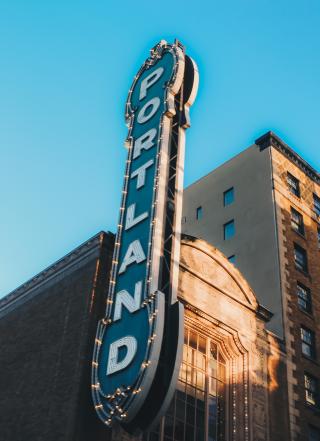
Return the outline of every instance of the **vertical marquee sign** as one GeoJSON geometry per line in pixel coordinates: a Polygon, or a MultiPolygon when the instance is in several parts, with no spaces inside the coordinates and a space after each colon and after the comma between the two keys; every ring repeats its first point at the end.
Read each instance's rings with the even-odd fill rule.
{"type": "Polygon", "coordinates": [[[134,79],[126,104],[126,115],[129,131],[126,143],[128,153],[118,229],[115,244],[105,319],[98,324],[92,366],[92,391],[95,408],[102,421],[109,426],[116,420],[129,432],[144,430],[165,412],[174,391],[180,365],[183,334],[183,305],[177,301],[177,291],[184,155],[184,132],[189,125],[189,108],[195,98],[198,85],[197,65],[184,53],[184,47],[177,41],[173,44],[162,41],[151,50],[151,55],[143,65],[134,79]]]}

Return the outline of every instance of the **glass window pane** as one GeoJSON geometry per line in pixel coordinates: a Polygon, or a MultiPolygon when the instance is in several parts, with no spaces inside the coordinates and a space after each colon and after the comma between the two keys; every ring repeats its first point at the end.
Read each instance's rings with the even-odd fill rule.
{"type": "Polygon", "coordinates": [[[224,227],[224,240],[228,240],[232,238],[235,234],[235,227],[234,220],[231,220],[231,221],[225,224],[224,223],[223,229],[224,227]]]}
{"type": "Polygon", "coordinates": [[[319,215],[320,217],[320,197],[315,194],[313,194],[314,202],[314,209],[318,217],[319,215]]]}
{"type": "Polygon", "coordinates": [[[320,429],[318,429],[312,426],[309,426],[309,434],[308,441],[320,441],[320,429]]]}
{"type": "Polygon", "coordinates": [[[202,219],[203,215],[203,211],[201,206],[197,208],[196,211],[196,219],[198,220],[202,219]]]}
{"type": "Polygon", "coordinates": [[[232,204],[234,201],[234,188],[232,187],[224,192],[223,197],[224,195],[224,206],[226,206],[232,204]]]}
{"type": "Polygon", "coordinates": [[[294,254],[295,264],[297,268],[304,272],[307,272],[308,268],[307,261],[307,256],[306,252],[303,248],[296,244],[294,244],[294,254]]]}
{"type": "Polygon", "coordinates": [[[298,303],[299,307],[305,311],[310,313],[312,309],[311,298],[311,294],[310,289],[301,284],[302,283],[297,282],[297,289],[298,303]]]}
{"type": "Polygon", "coordinates": [[[293,194],[298,197],[300,197],[300,191],[299,180],[292,175],[288,172],[287,175],[287,182],[289,191],[293,194]]]}

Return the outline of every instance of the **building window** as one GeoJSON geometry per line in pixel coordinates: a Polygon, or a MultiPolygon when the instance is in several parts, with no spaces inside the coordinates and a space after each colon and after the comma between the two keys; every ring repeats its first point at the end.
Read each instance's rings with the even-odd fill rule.
{"type": "Polygon", "coordinates": [[[224,233],[224,240],[227,240],[231,238],[235,235],[235,230],[234,219],[223,225],[224,233]]]}
{"type": "Polygon", "coordinates": [[[306,402],[310,405],[317,406],[318,404],[318,382],[316,378],[311,375],[307,373],[304,374],[305,394],[306,402]]]}
{"type": "Polygon", "coordinates": [[[301,345],[302,353],[306,356],[314,359],[316,354],[315,353],[315,336],[314,332],[309,329],[302,326],[301,327],[301,345]]]}
{"type": "Polygon", "coordinates": [[[210,440],[225,441],[226,409],[226,373],[227,365],[224,357],[215,341],[205,337],[190,329],[186,328],[183,350],[183,357],[176,391],[173,399],[165,416],[158,427],[151,432],[144,434],[143,441],[156,441],[197,440],[201,441],[210,440]]]}
{"type": "Polygon", "coordinates": [[[226,206],[232,204],[234,201],[234,188],[232,187],[224,192],[223,195],[224,206],[226,206]]]}
{"type": "Polygon", "coordinates": [[[311,293],[309,288],[305,287],[304,285],[299,282],[297,282],[297,290],[298,304],[300,308],[301,309],[306,312],[311,313],[312,309],[311,293]]]}
{"type": "Polygon", "coordinates": [[[320,197],[315,194],[313,194],[314,204],[314,210],[317,216],[320,216],[320,197]]]}
{"type": "Polygon", "coordinates": [[[232,255],[228,257],[229,262],[233,263],[234,265],[236,261],[236,256],[234,255],[232,255]]]}
{"type": "Polygon", "coordinates": [[[318,225],[317,230],[317,234],[318,246],[320,249],[320,228],[318,225]]]}
{"type": "Polygon", "coordinates": [[[309,432],[308,441],[320,441],[320,429],[318,429],[312,426],[309,426],[309,432]]]}
{"type": "Polygon", "coordinates": [[[294,230],[298,233],[302,235],[304,235],[304,229],[303,216],[296,210],[292,207],[291,208],[291,225],[294,230]]]}
{"type": "Polygon", "coordinates": [[[307,254],[305,249],[296,244],[294,244],[294,256],[296,268],[306,273],[308,272],[307,258],[307,254]]]}
{"type": "Polygon", "coordinates": [[[288,172],[287,173],[287,183],[289,191],[293,194],[298,197],[300,197],[300,191],[299,180],[292,175],[288,172]]]}
{"type": "Polygon", "coordinates": [[[196,219],[198,220],[202,219],[203,215],[203,211],[201,206],[199,206],[198,208],[197,206],[196,213],[196,219]]]}

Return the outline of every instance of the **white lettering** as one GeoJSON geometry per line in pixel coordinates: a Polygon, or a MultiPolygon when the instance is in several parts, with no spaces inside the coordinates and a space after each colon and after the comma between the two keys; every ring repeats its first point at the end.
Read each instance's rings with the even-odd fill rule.
{"type": "Polygon", "coordinates": [[[121,319],[122,313],[122,306],[126,307],[127,310],[131,313],[135,312],[140,308],[142,289],[142,281],[140,281],[135,284],[135,288],[134,297],[131,296],[128,291],[124,290],[119,291],[116,295],[114,314],[113,320],[115,321],[121,319]]]}
{"type": "Polygon", "coordinates": [[[119,270],[119,274],[120,274],[124,273],[129,265],[135,262],[140,263],[146,259],[146,257],[142,248],[141,244],[139,240],[135,240],[129,245],[122,263],[119,270]]]}
{"type": "Polygon", "coordinates": [[[145,212],[135,217],[135,211],[136,205],[135,203],[128,206],[126,214],[126,217],[125,230],[128,230],[134,226],[141,222],[148,217],[148,212],[145,212]]]}
{"type": "Polygon", "coordinates": [[[106,374],[109,375],[124,369],[130,364],[134,357],[136,353],[137,349],[137,341],[135,337],[131,336],[126,336],[114,342],[110,345],[108,361],[106,374]],[[122,347],[126,347],[126,354],[124,358],[120,361],[118,361],[119,353],[119,349],[122,347]]]}
{"type": "Polygon", "coordinates": [[[141,83],[140,91],[139,100],[141,100],[146,97],[147,93],[147,89],[151,87],[152,85],[156,83],[163,73],[164,71],[164,67],[160,67],[154,71],[147,76],[141,83]]]}
{"type": "Polygon", "coordinates": [[[154,97],[145,104],[141,109],[138,114],[137,119],[138,123],[142,124],[146,122],[152,118],[157,111],[160,105],[160,98],[158,97],[154,97]],[[147,112],[147,111],[151,106],[151,110],[147,112]]]}
{"type": "Polygon", "coordinates": [[[136,189],[139,189],[145,185],[146,172],[147,168],[151,167],[152,166],[154,162],[153,160],[150,160],[144,164],[133,172],[132,171],[131,178],[137,177],[137,182],[136,189]]]}
{"type": "Polygon", "coordinates": [[[133,160],[140,156],[142,150],[148,150],[152,147],[154,146],[154,139],[157,133],[157,129],[153,128],[148,131],[138,138],[136,140],[134,144],[133,160]]]}

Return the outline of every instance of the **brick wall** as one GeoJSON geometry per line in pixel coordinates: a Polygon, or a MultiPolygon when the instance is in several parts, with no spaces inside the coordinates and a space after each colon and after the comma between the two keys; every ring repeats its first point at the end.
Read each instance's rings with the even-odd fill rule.
{"type": "Polygon", "coordinates": [[[95,413],[90,394],[90,375],[93,344],[97,322],[103,315],[113,243],[112,234],[101,233],[32,281],[9,296],[13,300],[5,305],[5,311],[0,321],[0,424],[1,430],[0,437],[1,441],[61,441],[107,440],[107,429],[98,419],[95,413]]]}

